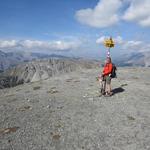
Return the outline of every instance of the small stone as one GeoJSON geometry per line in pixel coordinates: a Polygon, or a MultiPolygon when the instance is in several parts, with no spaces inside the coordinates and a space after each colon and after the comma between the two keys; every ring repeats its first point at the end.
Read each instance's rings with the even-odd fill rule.
{"type": "Polygon", "coordinates": [[[27,98],[26,100],[29,102],[30,102],[30,99],[27,98]]]}
{"type": "Polygon", "coordinates": [[[50,108],[52,106],[48,105],[47,104],[47,108],[50,108]]]}
{"type": "Polygon", "coordinates": [[[95,99],[93,98],[88,98],[88,100],[93,101],[95,99]]]}
{"type": "Polygon", "coordinates": [[[82,96],[84,97],[82,98],[85,98],[89,95],[86,94],[82,96]]]}
{"type": "Polygon", "coordinates": [[[55,140],[59,140],[61,136],[62,135],[56,134],[54,135],[53,136],[54,141],[55,140]]]}
{"type": "Polygon", "coordinates": [[[11,128],[6,128],[0,129],[0,134],[7,134],[12,132],[16,132],[19,128],[20,127],[13,127],[11,128]]]}
{"type": "Polygon", "coordinates": [[[18,111],[22,111],[31,110],[33,108],[30,106],[23,106],[17,109],[18,111]]]}

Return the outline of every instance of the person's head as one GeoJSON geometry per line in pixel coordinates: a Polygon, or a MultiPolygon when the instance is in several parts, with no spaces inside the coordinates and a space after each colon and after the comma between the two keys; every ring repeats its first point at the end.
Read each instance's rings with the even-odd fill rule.
{"type": "Polygon", "coordinates": [[[111,63],[111,58],[109,57],[106,58],[106,63],[111,63]]]}

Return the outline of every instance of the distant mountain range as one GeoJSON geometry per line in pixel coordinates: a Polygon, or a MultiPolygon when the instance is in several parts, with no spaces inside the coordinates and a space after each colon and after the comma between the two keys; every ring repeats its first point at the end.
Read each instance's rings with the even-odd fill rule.
{"type": "MultiPolygon", "coordinates": [[[[79,69],[86,68],[95,68],[99,65],[99,61],[90,60],[86,60],[79,58],[71,58],[59,55],[52,54],[52,55],[43,54],[37,53],[16,53],[18,52],[11,53],[13,52],[6,53],[2,51],[0,51],[0,72],[1,70],[0,77],[0,88],[10,87],[29,82],[33,82],[49,78],[58,74],[60,74],[75,71],[79,69]]],[[[150,67],[150,52],[139,52],[137,53],[133,53],[124,55],[118,58],[114,63],[118,66],[143,66],[150,67]]]]}
{"type": "MultiPolygon", "coordinates": [[[[19,64],[24,62],[28,62],[34,60],[41,59],[58,58],[58,59],[63,58],[68,59],[71,57],[68,57],[60,55],[53,54],[49,55],[50,54],[34,53],[16,52],[9,52],[7,53],[0,50],[0,72],[4,72],[3,71],[13,67],[19,64]]],[[[128,54],[118,57],[115,62],[117,65],[118,66],[143,66],[150,67],[150,52],[138,52],[134,53],[128,54]]]]}
{"type": "Polygon", "coordinates": [[[51,54],[52,55],[37,53],[33,53],[17,52],[9,52],[7,53],[0,50],[0,72],[3,72],[5,70],[13,67],[20,63],[24,62],[28,62],[32,60],[38,59],[49,58],[68,58],[66,57],[61,55],[51,54]]]}
{"type": "Polygon", "coordinates": [[[119,66],[139,66],[150,67],[150,52],[135,52],[137,53],[133,52],[135,53],[127,54],[123,55],[118,58],[115,63],[119,66]]]}

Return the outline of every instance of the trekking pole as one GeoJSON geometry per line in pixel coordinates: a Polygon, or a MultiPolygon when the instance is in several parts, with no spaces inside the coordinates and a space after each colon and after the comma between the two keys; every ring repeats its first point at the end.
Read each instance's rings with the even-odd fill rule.
{"type": "Polygon", "coordinates": [[[104,95],[105,94],[106,82],[107,81],[103,80],[101,82],[101,94],[104,95]]]}
{"type": "Polygon", "coordinates": [[[104,80],[104,93],[105,95],[106,87],[106,80],[104,80]]]}

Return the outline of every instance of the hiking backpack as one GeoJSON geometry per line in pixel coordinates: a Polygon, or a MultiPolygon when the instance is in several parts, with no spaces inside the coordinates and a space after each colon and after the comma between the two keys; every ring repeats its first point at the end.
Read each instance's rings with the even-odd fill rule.
{"type": "Polygon", "coordinates": [[[115,64],[112,64],[113,68],[112,66],[111,78],[117,78],[117,76],[116,72],[117,68],[115,64]]]}

